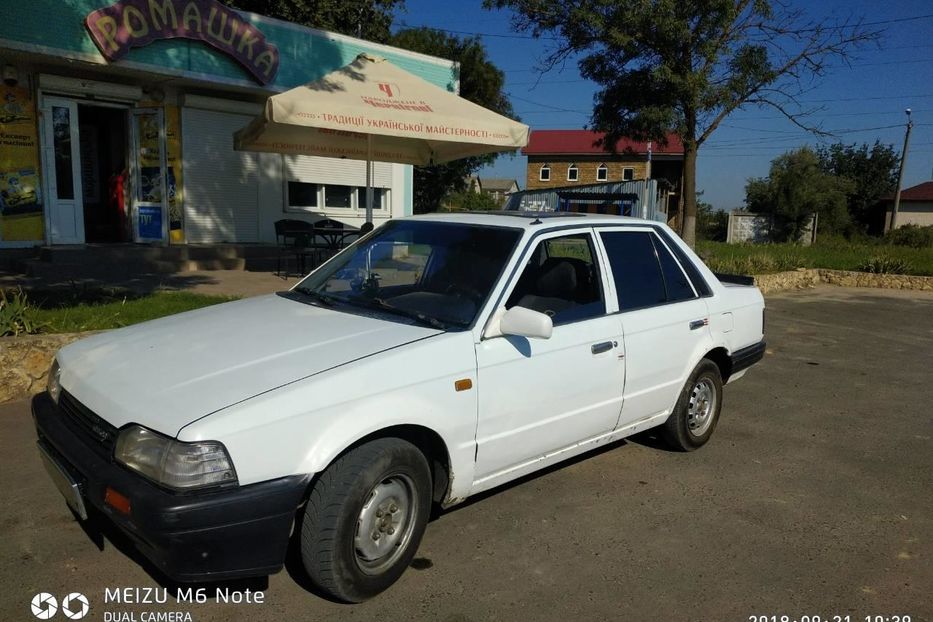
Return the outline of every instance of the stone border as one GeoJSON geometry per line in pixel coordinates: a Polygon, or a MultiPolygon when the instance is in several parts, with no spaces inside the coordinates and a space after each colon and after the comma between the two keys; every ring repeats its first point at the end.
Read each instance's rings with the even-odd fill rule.
{"type": "Polygon", "coordinates": [[[27,335],[15,337],[0,337],[0,403],[26,398],[45,390],[48,370],[54,356],[60,348],[79,339],[92,335],[95,331],[88,332],[52,334],[27,335]]]}
{"type": "Polygon", "coordinates": [[[754,276],[755,282],[763,294],[773,293],[786,290],[812,287],[820,283],[849,287],[865,287],[927,291],[933,291],[933,277],[892,274],[879,274],[851,271],[824,269],[797,269],[799,270],[754,276]]]}

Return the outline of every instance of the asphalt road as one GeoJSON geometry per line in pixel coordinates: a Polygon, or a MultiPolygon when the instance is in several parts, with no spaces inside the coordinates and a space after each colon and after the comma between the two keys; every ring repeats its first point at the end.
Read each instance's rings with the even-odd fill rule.
{"type": "Polygon", "coordinates": [[[104,604],[105,588],[156,587],[158,583],[120,548],[104,540],[102,551],[74,519],[40,466],[26,402],[0,406],[0,525],[0,621],[34,620],[29,601],[42,590],[61,598],[73,591],[88,595],[92,620],[197,620],[522,620],[747,621],[751,615],[800,617],[806,615],[862,622],[866,616],[910,615],[913,622],[933,618],[933,294],[823,288],[768,298],[768,355],[744,378],[726,388],[723,416],[711,443],[691,455],[667,452],[647,436],[622,442],[449,511],[430,524],[413,568],[388,592],[362,605],[334,604],[306,591],[299,571],[286,571],[262,581],[218,586],[232,590],[263,589],[263,604],[176,604],[172,596],[166,605],[104,604]]]}

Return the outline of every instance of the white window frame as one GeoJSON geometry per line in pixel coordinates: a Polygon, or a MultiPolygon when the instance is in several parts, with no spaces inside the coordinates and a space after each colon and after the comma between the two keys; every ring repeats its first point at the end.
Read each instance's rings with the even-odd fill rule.
{"type": "Polygon", "coordinates": [[[624,167],[622,170],[622,181],[635,181],[635,167],[624,167]],[[627,178],[627,175],[631,176],[627,178]]]}
{"type": "Polygon", "coordinates": [[[543,164],[539,170],[539,181],[548,182],[550,181],[550,168],[549,164],[543,164]]]}
{"type": "MultiPolygon", "coordinates": [[[[287,213],[308,214],[315,214],[329,216],[352,216],[356,217],[365,216],[365,200],[366,190],[365,186],[348,186],[344,184],[328,184],[323,182],[300,179],[285,179],[283,185],[283,212],[287,213]],[[289,182],[306,183],[316,185],[317,206],[290,206],[289,201],[289,191],[288,186],[289,182]],[[356,190],[351,196],[351,204],[349,208],[326,207],[326,190],[327,186],[340,186],[352,188],[356,190]]],[[[390,194],[392,188],[384,187],[373,187],[374,193],[381,190],[381,201],[377,201],[373,207],[374,212],[379,213],[388,212],[391,206],[390,194]]]]}
{"type": "Polygon", "coordinates": [[[575,163],[571,163],[567,170],[567,182],[577,182],[579,179],[579,169],[575,163]],[[571,178],[571,172],[573,172],[573,176],[571,178]]]}
{"type": "Polygon", "coordinates": [[[317,183],[294,179],[285,179],[283,186],[283,211],[287,213],[310,213],[318,211],[322,209],[322,199],[321,184],[317,183]],[[289,183],[304,183],[316,186],[314,194],[316,199],[316,206],[291,206],[289,200],[289,183]]]}
{"type": "Polygon", "coordinates": [[[608,168],[605,163],[601,163],[596,170],[596,182],[603,182],[608,181],[608,168]]]}

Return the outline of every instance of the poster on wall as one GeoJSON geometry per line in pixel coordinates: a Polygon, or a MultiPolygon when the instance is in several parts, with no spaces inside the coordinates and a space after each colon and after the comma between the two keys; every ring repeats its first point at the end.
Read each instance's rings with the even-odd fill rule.
{"type": "Polygon", "coordinates": [[[23,87],[0,84],[0,241],[38,241],[44,238],[38,143],[37,118],[34,102],[29,90],[23,87]]]}
{"type": "Polygon", "coordinates": [[[172,242],[182,242],[184,238],[183,233],[182,210],[183,200],[181,135],[180,120],[180,107],[166,105],[165,109],[167,176],[167,186],[169,210],[169,227],[172,242]]]}
{"type": "MultiPolygon", "coordinates": [[[[164,112],[166,161],[165,180],[165,187],[168,210],[169,229],[172,243],[184,242],[182,204],[183,198],[180,108],[172,105],[161,106],[164,112]]],[[[137,115],[139,143],[139,177],[138,200],[147,203],[162,203],[161,156],[159,134],[158,116],[154,114],[137,115]]],[[[161,107],[156,102],[140,102],[141,107],[161,107]]]]}

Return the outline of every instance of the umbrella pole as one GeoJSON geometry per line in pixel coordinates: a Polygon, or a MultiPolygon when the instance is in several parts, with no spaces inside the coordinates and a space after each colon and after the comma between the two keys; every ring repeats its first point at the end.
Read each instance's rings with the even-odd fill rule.
{"type": "Polygon", "coordinates": [[[372,177],[373,159],[372,134],[367,134],[367,151],[366,174],[366,223],[372,223],[373,211],[373,181],[372,177]]]}

